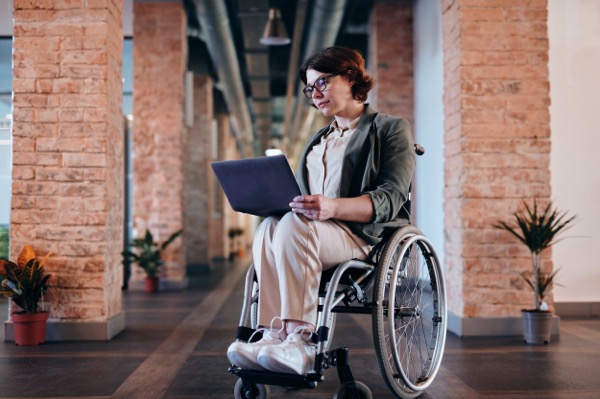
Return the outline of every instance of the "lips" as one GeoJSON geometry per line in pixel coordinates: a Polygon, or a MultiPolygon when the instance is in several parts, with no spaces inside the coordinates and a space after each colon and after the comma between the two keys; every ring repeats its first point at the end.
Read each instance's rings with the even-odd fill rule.
{"type": "Polygon", "coordinates": [[[318,108],[322,108],[324,106],[329,102],[327,101],[321,101],[323,102],[318,102],[317,105],[318,108]]]}

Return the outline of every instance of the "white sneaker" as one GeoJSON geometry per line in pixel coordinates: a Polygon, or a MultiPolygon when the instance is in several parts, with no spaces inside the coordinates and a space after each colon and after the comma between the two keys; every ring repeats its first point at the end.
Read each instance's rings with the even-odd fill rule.
{"type": "Polygon", "coordinates": [[[314,369],[314,363],[316,355],[316,345],[311,342],[306,338],[297,330],[288,336],[284,342],[278,345],[274,345],[264,346],[258,354],[258,363],[264,368],[270,371],[284,373],[294,373],[303,375],[314,369]]]}
{"type": "Polygon", "coordinates": [[[282,341],[277,332],[269,330],[265,330],[263,333],[263,337],[258,341],[250,343],[240,342],[235,342],[230,345],[227,352],[228,360],[234,365],[243,369],[248,369],[263,370],[257,360],[260,350],[265,347],[274,345],[278,345],[282,343],[282,341]]]}

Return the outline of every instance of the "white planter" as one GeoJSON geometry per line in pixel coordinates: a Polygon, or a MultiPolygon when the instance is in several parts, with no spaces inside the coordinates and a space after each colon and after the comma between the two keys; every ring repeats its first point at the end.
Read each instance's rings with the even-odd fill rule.
{"type": "Polygon", "coordinates": [[[551,337],[551,331],[552,313],[549,311],[541,311],[523,310],[521,313],[522,317],[524,330],[523,330],[525,342],[529,344],[549,344],[551,337]]]}

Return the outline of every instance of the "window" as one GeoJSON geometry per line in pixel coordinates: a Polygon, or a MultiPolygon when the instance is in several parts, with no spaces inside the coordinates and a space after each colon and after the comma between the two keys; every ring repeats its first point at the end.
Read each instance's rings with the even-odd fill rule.
{"type": "Polygon", "coordinates": [[[10,218],[12,153],[12,136],[11,132],[12,120],[11,112],[12,104],[11,96],[12,88],[12,37],[0,37],[0,194],[0,258],[8,258],[8,229],[10,218]]]}

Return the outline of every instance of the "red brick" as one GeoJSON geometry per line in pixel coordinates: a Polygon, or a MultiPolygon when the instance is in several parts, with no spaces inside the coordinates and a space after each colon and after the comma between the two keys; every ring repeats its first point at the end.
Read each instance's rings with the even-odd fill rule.
{"type": "Polygon", "coordinates": [[[521,266],[527,255],[521,245],[499,237],[492,227],[495,221],[517,207],[521,199],[536,196],[543,199],[550,197],[549,155],[550,151],[547,19],[547,1],[520,2],[489,0],[443,1],[443,26],[445,37],[444,49],[445,109],[445,214],[444,229],[450,237],[461,237],[445,241],[448,282],[459,284],[458,288],[449,291],[449,306],[453,313],[469,317],[510,316],[529,303],[530,298],[523,299],[513,276],[502,278],[507,269],[521,266]]]}

